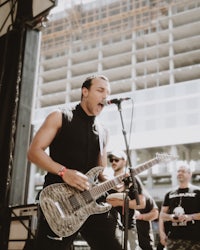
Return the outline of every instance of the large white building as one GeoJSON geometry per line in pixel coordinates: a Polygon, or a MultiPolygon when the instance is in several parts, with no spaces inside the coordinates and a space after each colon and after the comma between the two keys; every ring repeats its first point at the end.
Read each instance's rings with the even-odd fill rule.
{"type": "MultiPolygon", "coordinates": [[[[35,104],[33,124],[36,130],[48,113],[58,106],[75,104],[80,98],[82,81],[89,75],[97,73],[106,75],[110,79],[112,94],[110,98],[131,97],[131,100],[121,102],[121,110],[133,167],[143,163],[155,157],[156,152],[178,154],[180,160],[189,162],[195,171],[193,181],[199,184],[200,172],[200,46],[200,0],[108,0],[100,1],[96,0],[84,5],[82,0],[78,5],[75,1],[71,1],[71,7],[53,15],[48,23],[47,28],[43,30],[40,63],[40,69],[35,104]]],[[[156,200],[162,200],[166,188],[176,184],[174,173],[176,161],[162,162],[141,174],[142,179],[156,200]]],[[[100,118],[110,131],[109,150],[117,147],[126,150],[118,106],[113,104],[105,108],[100,118]]],[[[30,200],[37,188],[37,184],[41,184],[41,176],[37,172],[35,180],[30,183],[30,200]]]]}

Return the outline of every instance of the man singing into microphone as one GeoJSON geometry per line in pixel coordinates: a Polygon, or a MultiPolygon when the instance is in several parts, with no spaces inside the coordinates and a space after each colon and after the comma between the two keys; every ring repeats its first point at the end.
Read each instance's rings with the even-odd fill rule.
{"type": "MultiPolygon", "coordinates": [[[[104,75],[96,75],[88,78],[83,82],[81,90],[81,102],[72,109],[58,110],[50,113],[36,134],[30,146],[28,153],[28,158],[39,167],[47,171],[44,186],[45,187],[54,183],[66,183],[70,186],[80,191],[90,190],[91,180],[87,177],[86,173],[91,169],[97,166],[107,167],[107,155],[106,150],[107,138],[107,134],[103,126],[97,121],[96,116],[100,114],[104,107],[104,103],[110,92],[110,86],[109,81],[104,75]],[[49,146],[50,154],[45,153],[49,146]]],[[[78,231],[67,237],[60,237],[53,232],[47,222],[43,214],[39,218],[39,224],[36,242],[35,250],[70,250],[72,243],[79,231],[82,236],[93,250],[122,250],[120,244],[115,236],[116,221],[108,211],[100,214],[94,214],[90,215],[78,231]]],[[[81,201],[76,201],[81,205],[81,201]]],[[[62,196],[65,197],[65,192],[62,196]]]]}

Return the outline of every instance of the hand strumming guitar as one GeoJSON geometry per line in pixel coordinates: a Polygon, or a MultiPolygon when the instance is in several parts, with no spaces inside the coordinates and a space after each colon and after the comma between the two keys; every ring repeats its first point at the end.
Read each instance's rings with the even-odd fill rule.
{"type": "Polygon", "coordinates": [[[76,188],[77,189],[81,191],[88,190],[89,190],[89,186],[88,177],[82,173],[76,170],[70,169],[66,169],[62,177],[63,181],[67,183],[69,185],[76,188]]]}

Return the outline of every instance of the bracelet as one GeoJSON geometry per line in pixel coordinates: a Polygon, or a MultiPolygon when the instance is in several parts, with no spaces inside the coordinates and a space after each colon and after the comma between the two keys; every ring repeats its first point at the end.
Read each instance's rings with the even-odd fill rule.
{"type": "Polygon", "coordinates": [[[66,172],[67,168],[66,167],[62,167],[58,172],[58,175],[61,177],[63,177],[65,172],[66,172]]]}

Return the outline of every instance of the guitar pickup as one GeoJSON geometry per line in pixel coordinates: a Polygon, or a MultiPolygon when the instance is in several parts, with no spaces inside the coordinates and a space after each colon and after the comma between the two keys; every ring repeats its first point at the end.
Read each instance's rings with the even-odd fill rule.
{"type": "Polygon", "coordinates": [[[80,204],[74,195],[69,197],[69,201],[71,205],[74,210],[78,210],[81,206],[80,204]]]}
{"type": "Polygon", "coordinates": [[[81,194],[83,198],[87,204],[92,202],[93,200],[93,199],[89,191],[86,190],[86,191],[81,192],[81,194]]]}

